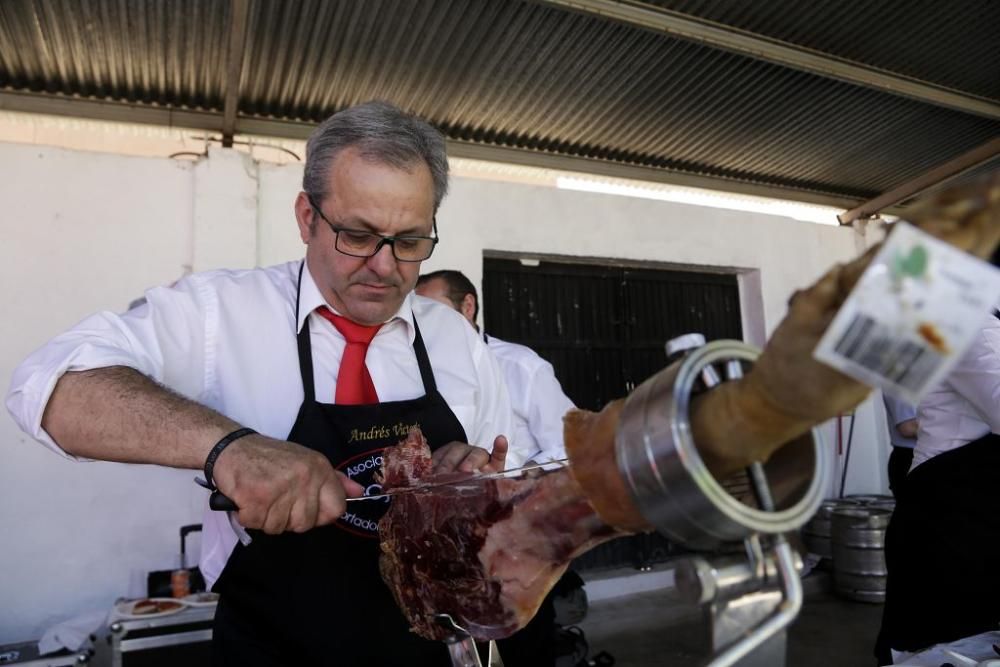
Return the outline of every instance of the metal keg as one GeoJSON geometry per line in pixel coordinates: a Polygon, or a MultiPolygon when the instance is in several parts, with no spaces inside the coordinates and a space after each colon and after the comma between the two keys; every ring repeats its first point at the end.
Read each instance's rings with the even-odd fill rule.
{"type": "Polygon", "coordinates": [[[891,514],[891,510],[875,506],[856,505],[836,507],[832,512],[831,531],[835,592],[850,599],[864,602],[881,603],[885,600],[886,569],[884,553],[885,533],[891,514]]]}
{"type": "Polygon", "coordinates": [[[832,528],[831,524],[833,510],[842,505],[836,500],[824,500],[815,514],[802,528],[802,540],[808,552],[827,559],[832,558],[832,543],[831,538],[832,528]]]}
{"type": "Polygon", "coordinates": [[[851,503],[865,506],[869,506],[885,508],[892,510],[895,506],[895,498],[890,495],[868,494],[853,494],[845,497],[840,500],[844,503],[851,503]]]}

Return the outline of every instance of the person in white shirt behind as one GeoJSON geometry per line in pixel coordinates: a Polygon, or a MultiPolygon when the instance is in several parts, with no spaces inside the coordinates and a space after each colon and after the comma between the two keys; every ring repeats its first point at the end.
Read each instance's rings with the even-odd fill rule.
{"type": "MultiPolygon", "coordinates": [[[[507,457],[508,467],[562,460],[566,457],[563,434],[563,417],[575,405],[564,393],[551,365],[530,348],[483,334],[483,339],[498,361],[506,381],[514,414],[515,424],[507,457]]],[[[547,596],[535,617],[525,628],[506,639],[498,641],[500,656],[509,665],[540,667],[552,667],[555,663],[555,620],[554,597],[560,589],[571,589],[581,581],[574,572],[568,571],[552,593],[547,596]]],[[[478,333],[479,328],[476,323],[479,307],[477,289],[465,275],[455,270],[441,270],[420,275],[415,290],[417,294],[448,305],[461,314],[478,333]]]]}
{"type": "Polygon", "coordinates": [[[920,401],[917,413],[919,425],[912,466],[900,492],[886,535],[887,585],[882,625],[875,651],[880,664],[891,658],[889,650],[912,651],[996,629],[1000,619],[1000,395],[1000,320],[995,312],[987,317],[969,348],[944,380],[920,401]]]}
{"type": "MultiPolygon", "coordinates": [[[[507,466],[512,468],[527,464],[563,460],[566,456],[563,438],[563,416],[576,406],[565,394],[554,372],[552,365],[527,346],[505,341],[483,333],[483,339],[498,361],[505,378],[515,419],[515,424],[507,457],[507,466]]],[[[477,290],[470,280],[458,270],[440,270],[420,275],[417,284],[416,293],[448,305],[463,315],[476,330],[479,305],[477,290]]]]}
{"type": "Polygon", "coordinates": [[[889,459],[887,469],[889,487],[894,496],[898,496],[901,488],[912,465],[914,449],[917,443],[917,435],[919,424],[916,407],[905,401],[883,393],[883,400],[887,416],[888,428],[892,449],[889,459]]]}

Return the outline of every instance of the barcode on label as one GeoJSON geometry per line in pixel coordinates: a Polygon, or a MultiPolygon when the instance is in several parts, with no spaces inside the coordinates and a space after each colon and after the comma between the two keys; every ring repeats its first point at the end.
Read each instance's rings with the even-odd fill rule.
{"type": "Polygon", "coordinates": [[[902,340],[888,327],[863,314],[857,314],[834,348],[839,355],[898,386],[916,393],[946,359],[928,345],[918,340],[902,340]]]}

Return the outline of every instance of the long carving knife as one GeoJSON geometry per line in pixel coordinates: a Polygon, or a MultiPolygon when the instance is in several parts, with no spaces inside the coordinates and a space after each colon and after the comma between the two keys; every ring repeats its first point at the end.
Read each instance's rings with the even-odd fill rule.
{"type": "MultiPolygon", "coordinates": [[[[520,476],[526,472],[542,469],[554,469],[568,464],[568,459],[561,459],[539,463],[535,463],[520,467],[499,472],[482,474],[474,473],[463,474],[459,473],[448,473],[448,478],[431,481],[427,483],[392,488],[384,493],[350,498],[346,498],[347,502],[371,500],[380,500],[397,495],[416,493],[426,493],[445,487],[450,487],[460,490],[474,490],[479,483],[486,481],[520,476]]],[[[213,490],[209,500],[209,505],[212,510],[219,511],[238,511],[238,506],[229,498],[217,490],[213,490]]],[[[194,480],[205,487],[205,484],[201,479],[194,480]]]]}
{"type": "Polygon", "coordinates": [[[416,493],[430,493],[448,486],[458,490],[475,490],[480,482],[498,479],[517,477],[528,471],[543,469],[554,469],[568,464],[568,459],[560,459],[545,462],[532,464],[499,472],[482,474],[472,473],[457,475],[454,479],[450,479],[409,486],[395,487],[383,493],[350,498],[346,498],[346,502],[370,500],[378,500],[400,495],[416,493]]]}

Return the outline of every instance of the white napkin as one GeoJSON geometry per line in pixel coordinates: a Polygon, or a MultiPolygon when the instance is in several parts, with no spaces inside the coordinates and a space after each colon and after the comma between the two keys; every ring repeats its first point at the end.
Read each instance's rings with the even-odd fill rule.
{"type": "Polygon", "coordinates": [[[893,651],[894,665],[910,667],[938,667],[942,664],[949,662],[956,665],[962,665],[963,661],[956,657],[955,653],[965,658],[964,664],[975,664],[979,661],[984,661],[998,657],[992,648],[992,644],[1000,644],[1000,632],[992,631],[968,637],[948,643],[936,645],[915,653],[909,653],[893,651]]]}
{"type": "Polygon", "coordinates": [[[72,651],[80,650],[89,640],[89,636],[97,631],[105,622],[108,616],[107,609],[87,612],[57,624],[48,629],[38,643],[39,654],[44,655],[64,649],[72,651]]]}

